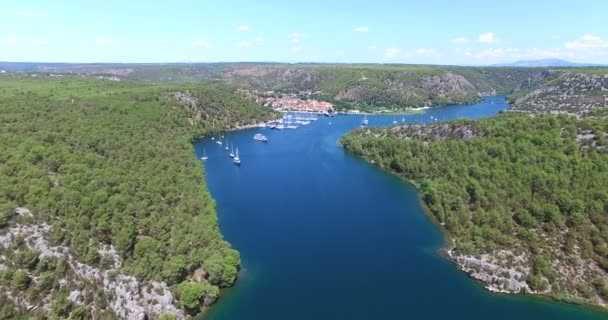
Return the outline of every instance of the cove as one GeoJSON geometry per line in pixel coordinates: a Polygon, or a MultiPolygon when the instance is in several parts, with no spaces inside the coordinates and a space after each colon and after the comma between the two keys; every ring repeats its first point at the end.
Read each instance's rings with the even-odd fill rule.
{"type": "MultiPolygon", "coordinates": [[[[209,190],[216,201],[221,230],[227,240],[242,254],[242,271],[236,286],[227,291],[204,318],[213,320],[238,319],[556,319],[608,319],[608,314],[589,308],[552,302],[540,298],[490,294],[478,283],[459,270],[438,252],[444,243],[443,234],[424,212],[415,189],[393,176],[342,150],[336,143],[341,136],[361,124],[363,116],[348,115],[331,118],[322,117],[308,126],[278,131],[262,128],[226,133],[227,142],[238,146],[242,164],[240,168],[235,166],[224,149],[209,139],[201,139],[194,144],[199,159],[205,149],[208,159],[204,166],[209,190]],[[260,131],[270,139],[266,145],[251,138],[260,131]]],[[[409,123],[451,119],[461,117],[476,118],[494,115],[508,105],[503,97],[489,97],[474,105],[449,106],[427,110],[424,114],[405,115],[405,121],[409,123]]],[[[370,126],[386,126],[401,120],[402,116],[368,116],[370,126]]]]}

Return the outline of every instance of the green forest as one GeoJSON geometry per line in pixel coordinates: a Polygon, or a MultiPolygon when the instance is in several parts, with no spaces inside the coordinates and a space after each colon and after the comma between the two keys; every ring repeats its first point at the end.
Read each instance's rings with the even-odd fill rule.
{"type": "Polygon", "coordinates": [[[533,254],[532,274],[526,279],[532,290],[543,291],[551,284],[553,294],[568,293],[588,298],[595,291],[604,299],[608,298],[608,285],[604,279],[593,278],[591,274],[585,284],[572,288],[575,284],[558,283],[556,271],[548,261],[559,260],[566,264],[574,264],[578,258],[595,260],[600,267],[608,272],[608,159],[605,147],[608,143],[608,120],[600,119],[578,120],[574,117],[558,116],[528,116],[505,114],[476,121],[460,120],[423,126],[414,125],[394,128],[358,129],[343,137],[341,142],[345,149],[409,181],[419,188],[424,203],[434,218],[445,228],[456,250],[466,254],[492,253],[504,248],[517,248],[533,254]],[[466,128],[473,136],[465,140],[455,132],[455,128],[466,128]],[[433,134],[420,134],[420,130],[427,130],[433,134]]]}
{"type": "MultiPolygon", "coordinates": [[[[50,240],[53,244],[67,246],[80,261],[103,268],[95,243],[113,244],[124,260],[124,272],[135,275],[138,279],[163,281],[173,287],[183,307],[194,312],[203,301],[213,301],[217,296],[219,287],[232,286],[237,276],[240,260],[239,253],[224,240],[219,230],[214,201],[206,188],[203,166],[195,156],[192,143],[197,137],[230,128],[236,123],[252,123],[276,117],[273,111],[246,100],[231,92],[213,86],[191,85],[153,85],[123,81],[119,82],[81,77],[58,77],[0,76],[0,201],[0,228],[10,226],[15,207],[25,207],[31,210],[34,222],[42,222],[51,225],[50,240]],[[198,99],[200,108],[195,114],[174,98],[173,92],[187,92],[198,99]],[[190,273],[201,267],[205,270],[210,287],[202,287],[189,280],[190,273]]],[[[61,261],[39,261],[35,254],[21,250],[2,253],[14,258],[15,264],[0,272],[0,282],[11,289],[41,293],[40,288],[27,280],[27,275],[43,276],[48,290],[59,288],[57,284],[65,272],[65,265],[61,266],[61,261]]],[[[63,318],[85,312],[77,307],[75,311],[67,304],[50,310],[54,317],[63,318]]],[[[53,290],[52,301],[65,302],[65,291],[53,290]]],[[[4,301],[0,318],[16,317],[4,301]]]]}

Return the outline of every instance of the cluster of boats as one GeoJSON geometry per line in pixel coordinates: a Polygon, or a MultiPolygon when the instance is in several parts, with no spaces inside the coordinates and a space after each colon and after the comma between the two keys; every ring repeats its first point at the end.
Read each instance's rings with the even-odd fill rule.
{"type": "MultiPolygon", "coordinates": [[[[238,148],[237,146],[236,151],[235,152],[234,146],[231,144],[229,149],[227,138],[223,143],[222,140],[225,137],[222,135],[217,138],[217,141],[215,137],[210,138],[212,139],[210,140],[215,140],[216,144],[220,145],[220,147],[225,144],[224,150],[229,151],[230,151],[229,156],[229,157],[233,159],[233,161],[236,165],[240,166],[241,162],[239,155],[238,148]]],[[[204,161],[208,159],[208,157],[206,154],[206,149],[204,149],[204,153],[202,158],[200,159],[204,161]]]]}
{"type": "MultiPolygon", "coordinates": [[[[240,166],[241,160],[239,154],[238,147],[235,149],[232,143],[231,143],[229,148],[227,139],[223,141],[224,137],[223,135],[217,137],[219,138],[212,137],[211,140],[215,140],[216,144],[220,145],[220,147],[224,144],[224,150],[229,151],[229,157],[232,158],[235,165],[240,166]]],[[[259,133],[254,135],[253,139],[259,141],[263,142],[267,142],[268,138],[264,135],[259,133]]],[[[204,149],[203,155],[200,159],[204,161],[208,159],[208,157],[206,154],[206,149],[204,149]]]]}
{"type": "MultiPolygon", "coordinates": [[[[362,121],[361,126],[363,127],[367,126],[369,122],[367,118],[367,115],[365,115],[363,120],[362,121]]],[[[401,120],[402,123],[405,123],[405,116],[404,114],[401,120]]],[[[399,122],[396,120],[395,120],[391,123],[396,124],[399,122]]],[[[432,119],[433,119],[432,115],[431,118],[432,119]]]]}
{"type": "Polygon", "coordinates": [[[286,129],[297,129],[301,125],[309,125],[313,121],[319,120],[318,118],[313,116],[307,115],[302,115],[299,113],[294,114],[296,115],[287,114],[281,119],[271,121],[267,124],[271,129],[275,129],[279,130],[286,129]]]}

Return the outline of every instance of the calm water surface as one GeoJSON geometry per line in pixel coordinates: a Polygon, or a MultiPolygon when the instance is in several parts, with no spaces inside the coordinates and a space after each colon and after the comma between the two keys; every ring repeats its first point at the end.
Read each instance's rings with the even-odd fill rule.
{"type": "MultiPolygon", "coordinates": [[[[608,319],[608,314],[589,309],[521,296],[492,295],[437,253],[443,242],[442,234],[424,213],[415,190],[396,178],[343,151],[336,143],[341,136],[361,124],[362,116],[339,116],[332,118],[321,117],[310,125],[291,130],[254,129],[225,134],[228,141],[238,147],[243,162],[240,168],[235,166],[224,149],[209,139],[199,140],[194,147],[199,158],[207,150],[206,176],[210,192],[216,200],[221,229],[227,240],[241,252],[243,269],[236,286],[228,290],[206,318],[214,320],[235,319],[466,319],[608,319]],[[268,136],[269,142],[265,144],[252,140],[253,135],[259,132],[268,136]]],[[[507,107],[504,97],[491,97],[478,104],[466,106],[451,106],[429,110],[425,114],[407,115],[404,120],[409,123],[434,121],[429,117],[445,120],[461,117],[476,118],[495,115],[498,111],[507,107]]],[[[369,126],[385,126],[401,120],[402,116],[369,116],[369,126]]]]}

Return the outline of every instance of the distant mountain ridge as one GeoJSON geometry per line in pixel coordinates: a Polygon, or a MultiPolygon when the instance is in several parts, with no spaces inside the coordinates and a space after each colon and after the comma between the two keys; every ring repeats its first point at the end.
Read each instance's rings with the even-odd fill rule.
{"type": "Polygon", "coordinates": [[[598,64],[580,63],[576,63],[560,59],[541,59],[537,60],[520,60],[512,63],[500,64],[495,64],[491,66],[512,67],[572,67],[595,66],[601,66],[598,64]]]}

